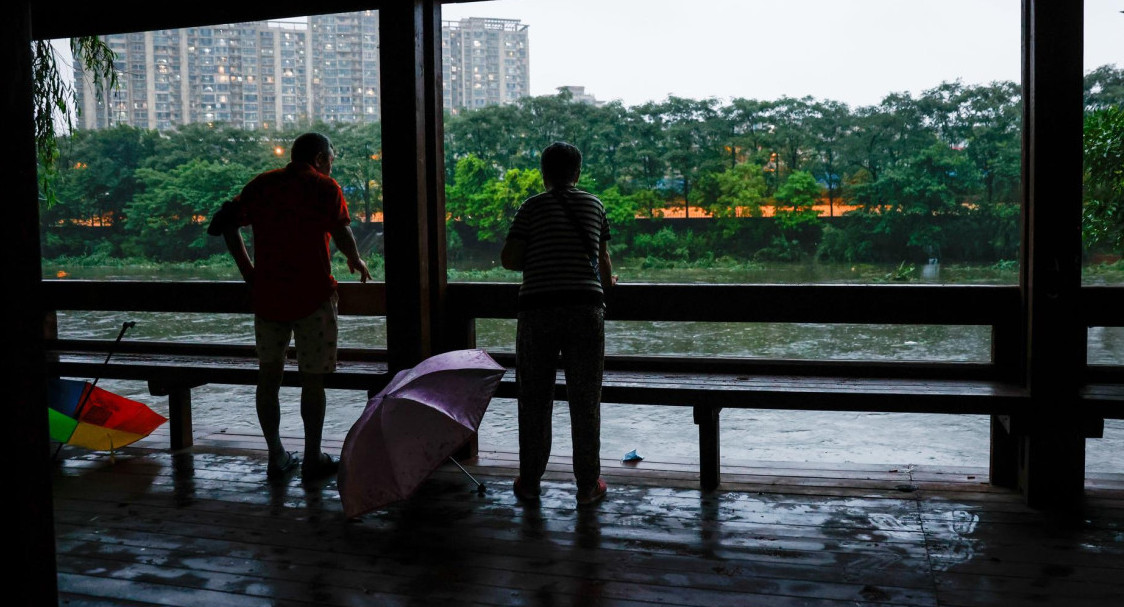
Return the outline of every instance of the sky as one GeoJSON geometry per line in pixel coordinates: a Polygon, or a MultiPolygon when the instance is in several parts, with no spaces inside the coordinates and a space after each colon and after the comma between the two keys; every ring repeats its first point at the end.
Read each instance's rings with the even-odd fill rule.
{"type": "MultiPolygon", "coordinates": [[[[561,85],[583,86],[600,101],[619,100],[628,106],[665,99],[669,95],[699,99],[714,97],[724,101],[737,97],[765,100],[807,96],[844,102],[852,106],[876,105],[889,92],[907,92],[916,95],[947,80],[975,84],[1020,80],[1020,0],[697,0],[687,3],[677,0],[496,0],[443,6],[444,20],[468,17],[516,18],[529,26],[531,95],[553,95],[561,85]]],[[[1085,0],[1085,71],[1108,64],[1124,68],[1124,0],[1085,0]]],[[[60,50],[69,65],[69,50],[63,41],[60,50]]]]}
{"type": "MultiPolygon", "coordinates": [[[[888,92],[909,92],[916,95],[947,80],[975,84],[1020,80],[1020,0],[702,0],[691,2],[658,0],[498,0],[443,6],[443,18],[494,17],[518,19],[529,26],[531,95],[553,94],[561,85],[583,86],[599,100],[621,100],[626,106],[664,99],[669,95],[699,99],[713,97],[723,100],[738,97],[766,100],[809,95],[857,106],[878,104],[888,92]]],[[[1124,65],[1124,0],[1085,0],[1085,70],[1107,64],[1124,65]]]]}

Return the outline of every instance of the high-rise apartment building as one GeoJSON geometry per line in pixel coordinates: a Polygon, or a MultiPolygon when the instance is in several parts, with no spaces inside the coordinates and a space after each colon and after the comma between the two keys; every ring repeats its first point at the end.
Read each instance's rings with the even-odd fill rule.
{"type": "Polygon", "coordinates": [[[316,119],[327,122],[375,122],[379,120],[379,28],[378,11],[370,10],[360,12],[314,16],[308,18],[313,44],[311,56],[313,78],[311,91],[316,119]]]}
{"type": "Polygon", "coordinates": [[[528,26],[518,20],[487,18],[467,18],[457,21],[444,22],[442,29],[444,106],[452,112],[464,108],[478,108],[486,105],[510,103],[529,94],[529,59],[528,26]]]}
{"type": "MultiPolygon", "coordinates": [[[[185,124],[222,122],[245,128],[282,128],[310,124],[315,121],[354,123],[380,120],[378,11],[313,16],[304,22],[258,22],[110,35],[103,38],[116,53],[119,88],[98,99],[91,84],[76,63],[75,79],[80,111],[76,124],[81,128],[104,128],[121,125],[164,130],[185,124]]],[[[451,110],[511,102],[529,94],[528,27],[517,20],[472,18],[442,24],[444,105],[451,110]]]]}
{"type": "Polygon", "coordinates": [[[103,38],[117,54],[118,89],[107,92],[105,99],[97,99],[93,86],[76,63],[75,78],[80,113],[77,123],[81,128],[106,128],[122,124],[162,130],[185,124],[224,122],[247,128],[267,128],[300,124],[311,120],[312,104],[309,95],[311,75],[307,61],[308,31],[303,25],[260,22],[108,35],[103,38]]]}

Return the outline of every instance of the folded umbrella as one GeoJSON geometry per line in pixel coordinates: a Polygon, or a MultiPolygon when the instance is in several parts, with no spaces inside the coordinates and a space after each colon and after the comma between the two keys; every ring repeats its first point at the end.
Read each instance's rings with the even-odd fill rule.
{"type": "Polygon", "coordinates": [[[337,483],[346,516],[351,518],[410,496],[431,473],[474,435],[506,369],[481,350],[460,350],[436,355],[409,369],[400,371],[383,390],[370,399],[363,413],[348,432],[341,453],[337,483]]]}

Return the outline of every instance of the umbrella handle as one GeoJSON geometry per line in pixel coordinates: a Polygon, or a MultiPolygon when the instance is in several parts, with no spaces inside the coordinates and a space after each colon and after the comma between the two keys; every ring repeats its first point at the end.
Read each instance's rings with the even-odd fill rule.
{"type": "Polygon", "coordinates": [[[449,460],[453,462],[463,473],[477,485],[476,491],[479,495],[483,495],[486,491],[486,486],[471,475],[456,459],[449,455],[449,460]]]}

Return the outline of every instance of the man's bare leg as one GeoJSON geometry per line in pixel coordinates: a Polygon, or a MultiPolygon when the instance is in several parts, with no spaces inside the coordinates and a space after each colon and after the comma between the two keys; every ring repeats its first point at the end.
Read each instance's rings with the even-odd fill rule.
{"type": "Polygon", "coordinates": [[[283,447],[279,432],[280,418],[279,391],[282,383],[283,373],[283,360],[276,363],[260,363],[259,368],[259,377],[255,397],[258,420],[269,451],[269,461],[275,466],[282,466],[287,460],[288,456],[283,447]]]}
{"type": "Polygon", "coordinates": [[[314,466],[320,461],[322,450],[322,437],[326,406],[326,399],[323,374],[302,372],[301,413],[305,434],[305,460],[307,466],[314,466]]]}

